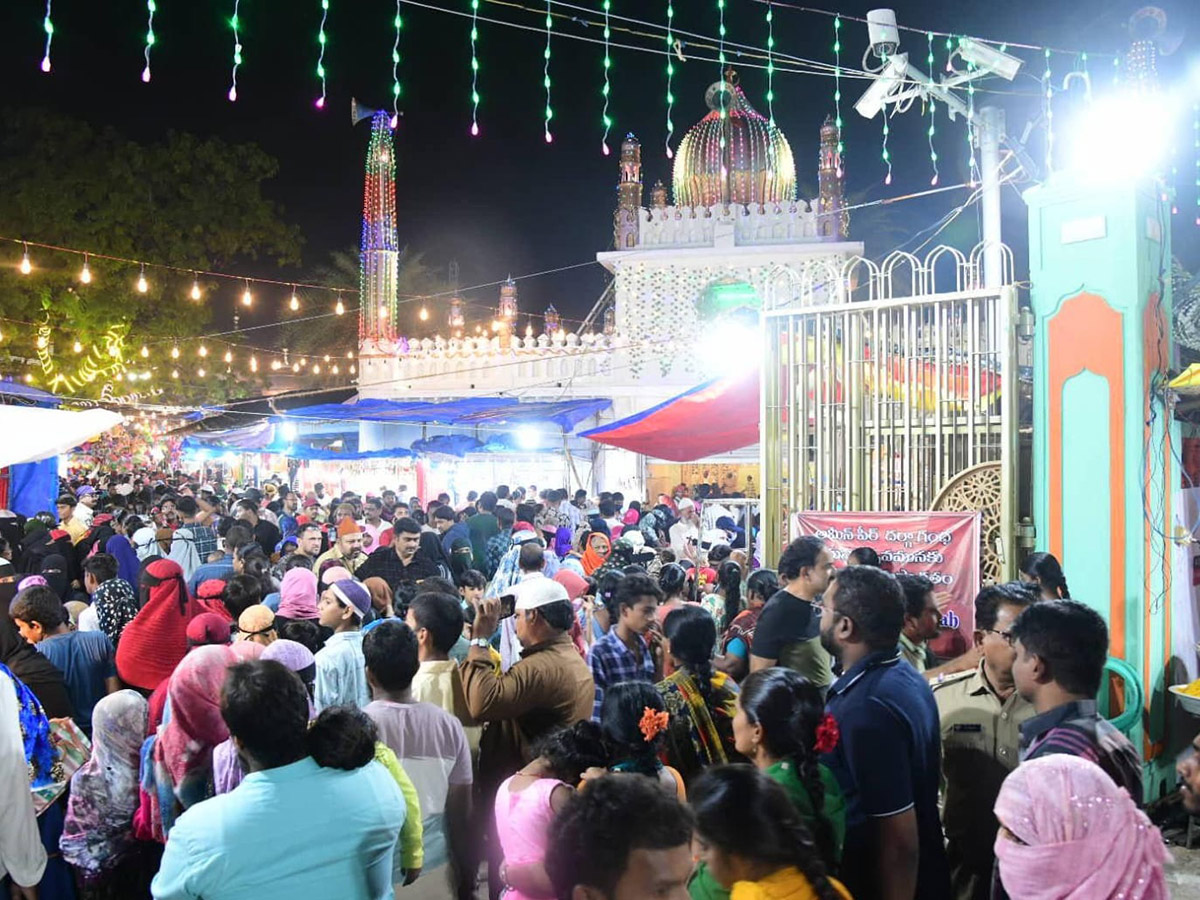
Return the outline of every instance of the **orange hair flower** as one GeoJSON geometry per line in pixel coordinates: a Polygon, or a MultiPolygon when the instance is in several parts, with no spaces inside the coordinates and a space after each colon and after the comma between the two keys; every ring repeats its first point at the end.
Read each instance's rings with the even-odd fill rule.
{"type": "Polygon", "coordinates": [[[665,711],[657,711],[650,707],[645,707],[643,714],[639,722],[639,727],[646,742],[650,743],[654,738],[668,727],[670,719],[669,714],[665,711]]]}

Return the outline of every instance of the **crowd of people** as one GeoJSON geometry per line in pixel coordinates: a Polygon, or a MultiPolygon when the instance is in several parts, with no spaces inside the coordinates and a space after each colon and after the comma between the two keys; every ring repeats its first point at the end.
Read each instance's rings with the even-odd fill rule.
{"type": "MultiPolygon", "coordinates": [[[[444,494],[427,502],[387,489],[374,496],[294,492],[279,478],[239,491],[177,477],[120,476],[65,483],[55,513],[0,518],[0,797],[0,873],[14,897],[93,900],[286,898],[505,897],[515,900],[804,900],[808,899],[1166,898],[1164,841],[1143,811],[1139,753],[1096,709],[1109,642],[1105,620],[1071,595],[1057,559],[1031,555],[1018,582],[985,586],[975,599],[974,645],[958,659],[937,659],[929,649],[942,621],[932,581],[887,570],[871,548],[858,549],[841,569],[821,539],[801,536],[784,548],[775,571],[755,565],[755,521],[679,493],[645,504],[613,494],[499,487],[455,504],[444,494]]],[[[1200,749],[1180,763],[1184,805],[1200,814],[1200,749]]]]}

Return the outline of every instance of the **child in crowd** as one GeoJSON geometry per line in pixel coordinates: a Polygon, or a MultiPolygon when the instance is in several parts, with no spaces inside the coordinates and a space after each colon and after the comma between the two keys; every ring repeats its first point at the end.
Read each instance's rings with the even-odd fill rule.
{"type": "Polygon", "coordinates": [[[363,618],[371,607],[369,591],[359,582],[350,578],[335,582],[322,593],[319,604],[319,624],[334,631],[316,655],[317,668],[314,700],[318,711],[332,706],[347,705],[362,707],[370,702],[362,648],[363,636],[360,630],[363,618]]]}

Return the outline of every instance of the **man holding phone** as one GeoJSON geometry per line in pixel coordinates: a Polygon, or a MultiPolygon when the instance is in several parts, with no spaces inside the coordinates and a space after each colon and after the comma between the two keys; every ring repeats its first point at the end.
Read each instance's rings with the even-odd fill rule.
{"type": "Polygon", "coordinates": [[[699,517],[694,503],[691,499],[683,498],[678,503],[679,520],[669,528],[669,537],[671,549],[675,552],[677,562],[686,559],[698,562],[700,557],[698,544],[700,536],[699,517]]]}

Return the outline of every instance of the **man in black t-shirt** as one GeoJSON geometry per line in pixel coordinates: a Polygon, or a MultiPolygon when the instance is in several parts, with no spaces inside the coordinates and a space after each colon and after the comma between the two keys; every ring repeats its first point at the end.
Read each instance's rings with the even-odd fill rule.
{"type": "Polygon", "coordinates": [[[778,573],[785,586],[769,599],[757,623],[751,648],[750,667],[752,671],[779,665],[794,669],[824,691],[832,681],[831,662],[828,652],[819,644],[820,615],[814,604],[829,586],[835,574],[832,557],[821,540],[813,536],[805,536],[792,541],[779,560],[778,573]]]}
{"type": "Polygon", "coordinates": [[[253,500],[245,499],[238,502],[236,509],[236,517],[250,528],[255,540],[269,557],[275,550],[282,537],[277,526],[266,520],[259,517],[257,505],[253,500]]]}

